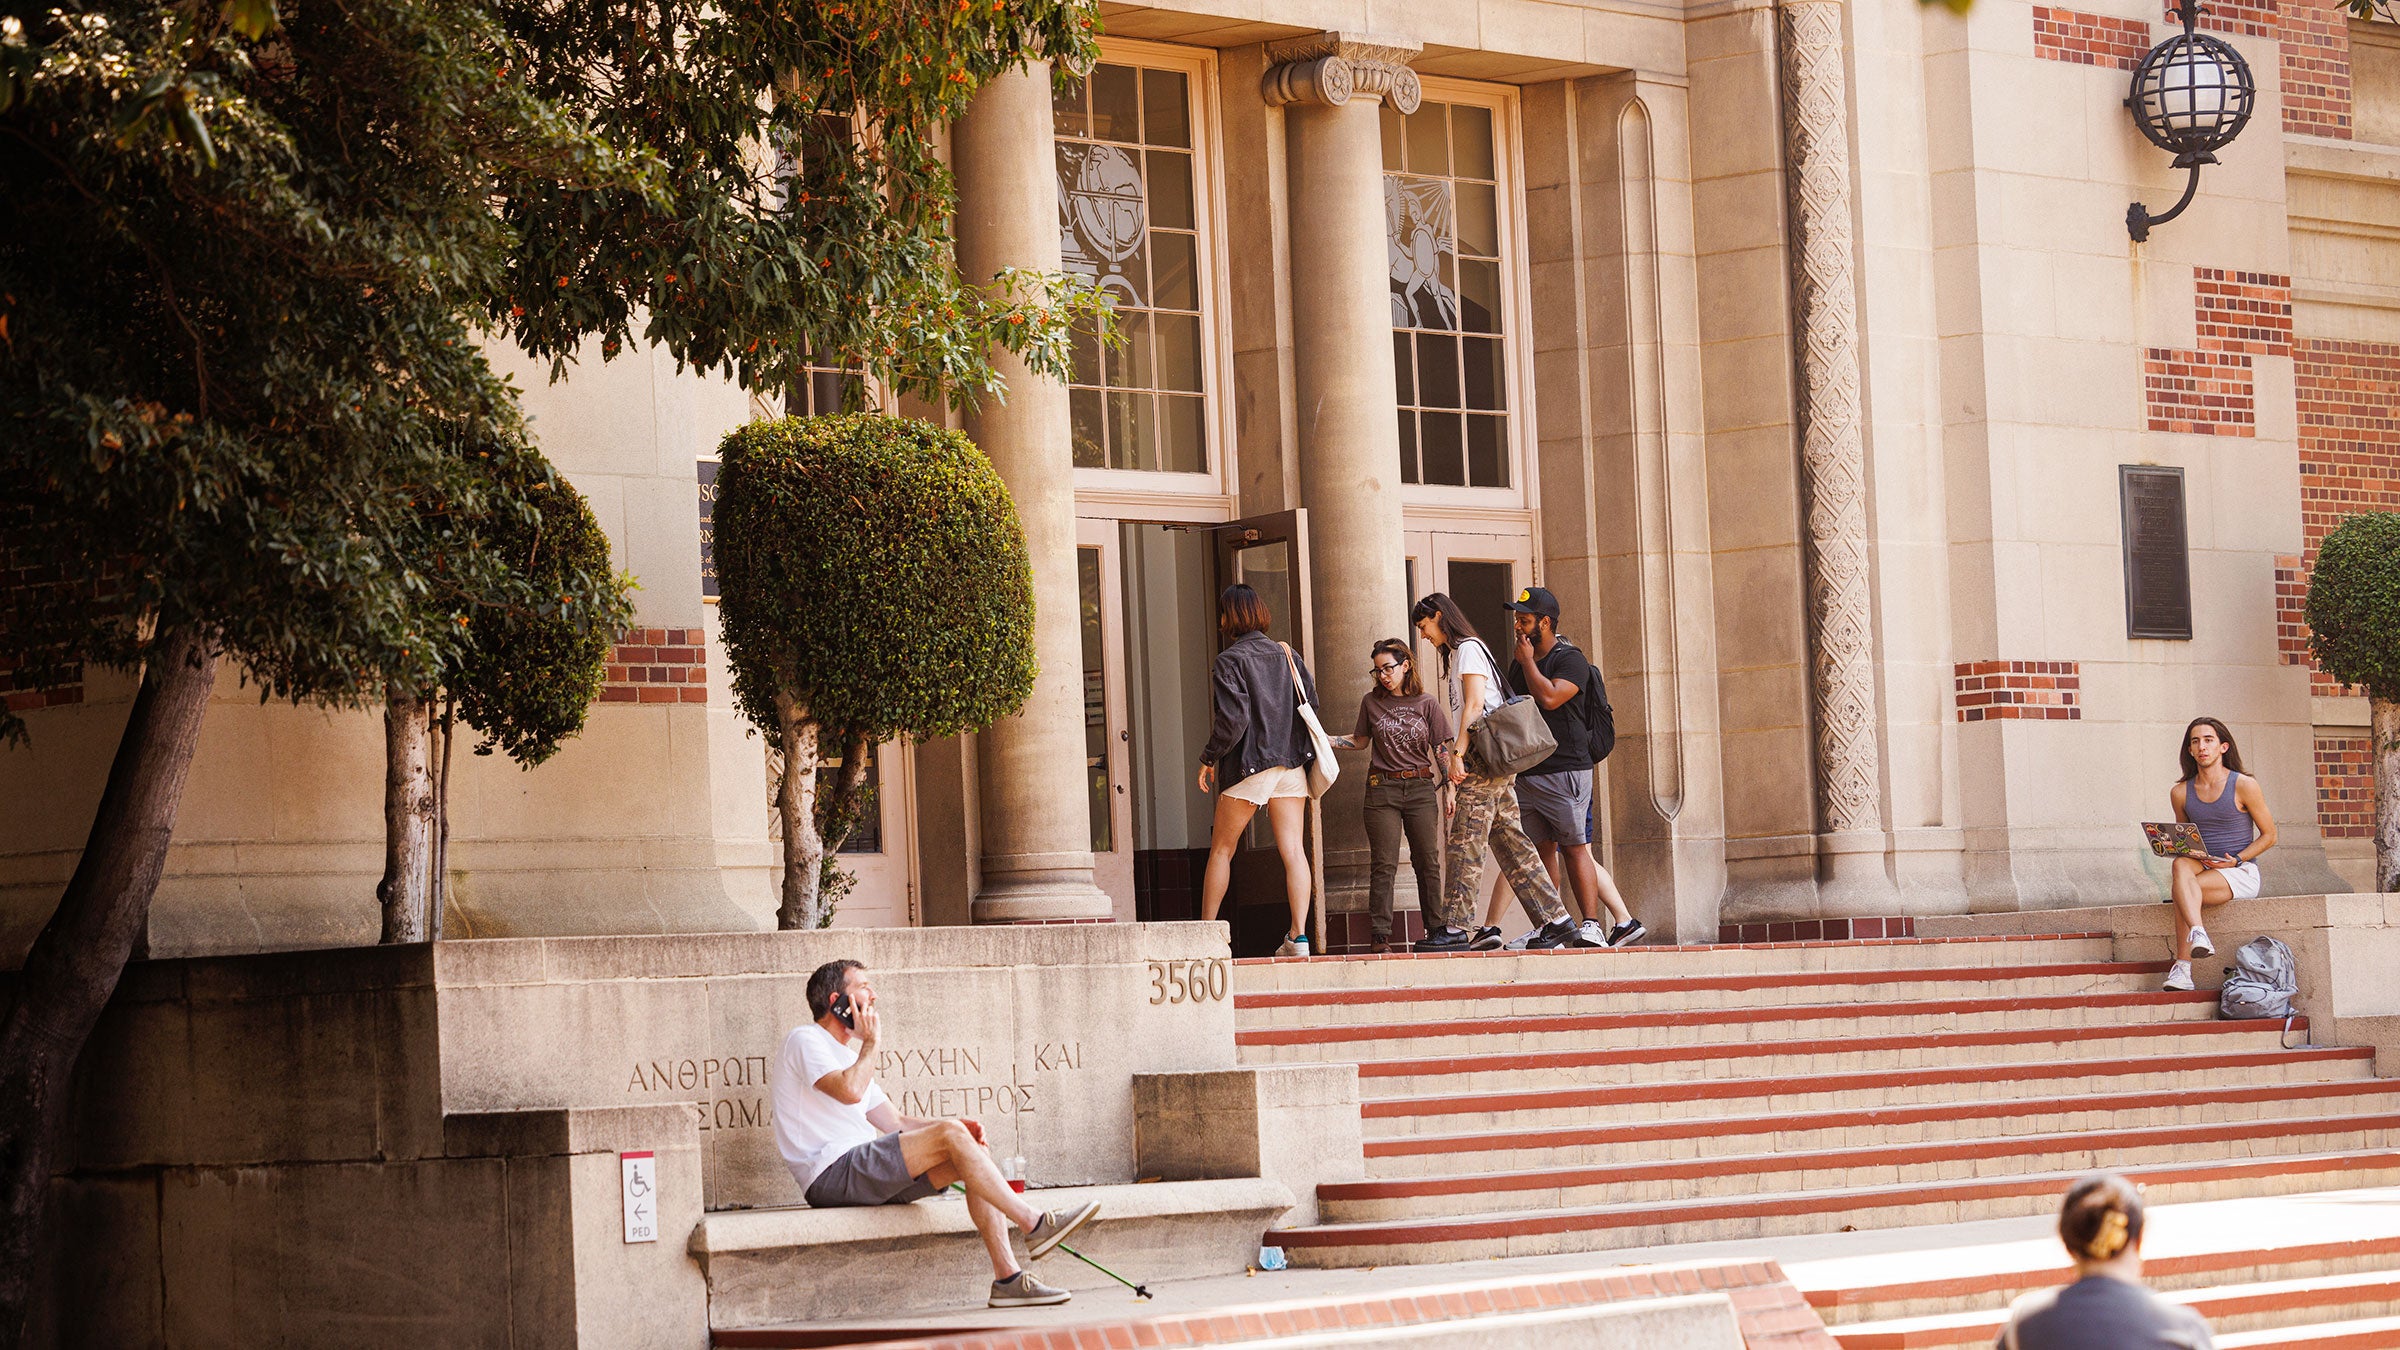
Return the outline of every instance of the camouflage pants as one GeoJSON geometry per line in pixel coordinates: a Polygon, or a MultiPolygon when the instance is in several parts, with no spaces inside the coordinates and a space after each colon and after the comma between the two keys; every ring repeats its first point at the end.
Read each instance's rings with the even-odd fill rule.
{"type": "Polygon", "coordinates": [[[1479,925],[1486,846],[1498,858],[1502,871],[1528,917],[1538,926],[1566,918],[1566,910],[1536,850],[1522,829],[1513,778],[1492,778],[1470,775],[1457,788],[1454,812],[1449,821],[1445,855],[1445,882],[1438,924],[1473,932],[1479,925]]]}

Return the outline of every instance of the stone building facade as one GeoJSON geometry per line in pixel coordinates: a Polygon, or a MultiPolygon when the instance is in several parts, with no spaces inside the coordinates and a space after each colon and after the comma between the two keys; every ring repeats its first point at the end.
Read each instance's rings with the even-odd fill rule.
{"type": "MultiPolygon", "coordinates": [[[[1730,923],[1816,923],[2092,903],[2163,893],[2134,823],[2162,815],[2184,722],[2205,712],[2231,723],[2282,824],[2270,891],[2336,890],[2366,877],[2365,702],[2310,670],[2300,615],[2315,545],[2345,514],[2400,504],[2400,32],[2310,0],[2228,0],[2202,17],[2256,72],[2259,111],[2182,217],[2133,243],[2125,206],[2170,201],[2182,180],[2123,107],[2131,67],[2177,25],[2150,0],[2085,0],[2094,10],[1981,0],[1963,17],[1909,0],[1175,0],[1107,5],[1103,63],[1067,95],[1040,69],[990,84],[952,136],[962,266],[1073,268],[1115,293],[1132,343],[961,419],[1011,483],[1035,557],[1042,678],[1023,712],[977,737],[878,752],[879,812],[849,858],[861,880],[838,921],[879,925],[1177,917],[1192,913],[1210,803],[1190,783],[1206,720],[1215,588],[1237,576],[1259,587],[1319,670],[1330,724],[1347,726],[1375,638],[1401,635],[1412,595],[1446,589],[1486,622],[1519,586],[1548,585],[1605,676],[1620,735],[1596,807],[1606,859],[1653,930],[1704,941],[1730,923]],[[2183,560],[2189,636],[2139,636],[2128,587],[2172,586],[2183,560]],[[2128,520],[2181,537],[2140,579],[2130,581],[2128,520]]],[[[758,406],[639,352],[550,383],[516,361],[541,444],[590,498],[643,589],[588,732],[539,771],[468,761],[454,791],[452,934],[691,931],[771,923],[774,861],[763,747],[732,712],[701,557],[714,442],[758,406]]],[[[153,928],[154,952],[213,952],[373,939],[381,744],[371,717],[258,705],[230,675],[204,735],[153,928]]],[[[37,739],[0,755],[0,945],[20,950],[69,873],[131,690],[97,669],[72,688],[13,688],[37,739]]],[[[1353,932],[1364,861],[1355,773],[1325,803],[1324,865],[1338,948],[1353,932]]],[[[827,406],[846,378],[830,370],[790,403],[827,406]]]]}

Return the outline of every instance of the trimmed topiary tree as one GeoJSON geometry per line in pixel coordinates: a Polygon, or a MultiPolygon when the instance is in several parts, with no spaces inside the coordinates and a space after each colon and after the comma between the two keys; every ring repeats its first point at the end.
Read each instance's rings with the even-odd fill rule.
{"type": "Polygon", "coordinates": [[[844,747],[844,793],[856,793],[866,747],[896,737],[919,741],[983,729],[1021,706],[1035,678],[1032,587],[1026,544],[1012,500],[995,469],[967,437],[917,420],[871,414],[751,422],[723,438],[714,523],[721,624],[739,710],[780,745],[786,767],[777,804],[783,832],[784,868],[779,928],[817,928],[828,917],[820,900],[821,861],[838,843],[819,832],[817,803],[820,748],[829,738],[844,747]]]}
{"type": "Polygon", "coordinates": [[[2371,698],[2370,756],[2374,764],[2376,889],[2381,892],[2400,892],[2400,513],[2366,513],[2351,517],[2324,540],[2317,556],[2306,607],[2311,646],[2319,666],[2343,684],[2363,686],[2371,698]]]}

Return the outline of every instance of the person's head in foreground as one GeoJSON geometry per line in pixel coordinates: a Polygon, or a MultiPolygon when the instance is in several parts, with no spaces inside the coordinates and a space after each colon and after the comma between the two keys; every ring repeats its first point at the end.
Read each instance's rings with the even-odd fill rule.
{"type": "Polygon", "coordinates": [[[2059,1236],[2075,1266],[2075,1281],[2034,1291],[2015,1300],[1996,1350],[2214,1350],[2208,1326],[2190,1307],[2159,1298],[2141,1284],[2141,1247],[2146,1220],[2139,1190],[2121,1176],[2101,1172],[2081,1179],[2067,1192],[2058,1221],[2059,1236]]]}

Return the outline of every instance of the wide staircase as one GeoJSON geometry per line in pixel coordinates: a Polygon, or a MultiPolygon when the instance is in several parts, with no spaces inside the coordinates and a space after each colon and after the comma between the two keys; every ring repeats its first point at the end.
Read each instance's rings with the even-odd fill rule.
{"type": "MultiPolygon", "coordinates": [[[[1296,1266],[1373,1266],[1824,1234],[2054,1214],[2064,1188],[2093,1168],[2117,1169],[2141,1184],[2152,1208],[2400,1186],[2400,1081],[2376,1079],[2371,1049],[2304,1045],[2305,1021],[2222,1022],[2212,992],[2160,992],[2165,963],[2114,962],[2106,933],[1241,962],[1236,969],[1237,1034],[1244,1062],[1336,1061],[1359,1065],[1366,1144],[1364,1180],[1320,1186],[1321,1222],[1273,1235],[1296,1266]]],[[[2229,1221],[2215,1240],[2189,1242],[2158,1278],[2217,1322],[2221,1347],[2400,1347],[2400,1218],[2400,1189],[2374,1198],[2368,1227],[2336,1245],[2229,1221]]],[[[1938,1270],[1870,1260],[1802,1285],[1849,1349],[1990,1344],[2011,1296],[2066,1277],[2058,1247],[2019,1243],[1938,1270]]]]}

